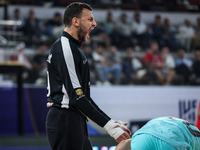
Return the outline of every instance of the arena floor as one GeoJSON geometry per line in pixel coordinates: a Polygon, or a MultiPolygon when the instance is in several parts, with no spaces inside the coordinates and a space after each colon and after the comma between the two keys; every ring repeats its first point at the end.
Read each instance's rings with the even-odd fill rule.
{"type": "MultiPolygon", "coordinates": [[[[49,146],[49,144],[46,136],[2,136],[4,137],[0,137],[0,146],[0,150],[4,150],[1,147],[4,146],[8,147],[12,146],[16,147],[25,146],[32,146],[36,147],[45,146],[49,146]]],[[[106,136],[91,136],[90,138],[93,146],[113,146],[117,145],[117,144],[114,139],[109,136],[105,135],[106,136]]]]}

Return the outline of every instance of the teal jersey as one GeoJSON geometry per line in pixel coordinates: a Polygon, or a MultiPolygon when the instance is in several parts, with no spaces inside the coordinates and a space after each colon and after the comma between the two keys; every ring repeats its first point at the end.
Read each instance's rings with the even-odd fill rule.
{"type": "Polygon", "coordinates": [[[180,150],[200,150],[200,132],[197,127],[193,125],[187,121],[178,118],[172,117],[160,117],[151,120],[145,125],[142,128],[135,132],[133,136],[132,137],[132,142],[134,141],[134,137],[135,137],[140,134],[146,134],[151,135],[155,137],[164,141],[174,147],[175,149],[180,150]]]}

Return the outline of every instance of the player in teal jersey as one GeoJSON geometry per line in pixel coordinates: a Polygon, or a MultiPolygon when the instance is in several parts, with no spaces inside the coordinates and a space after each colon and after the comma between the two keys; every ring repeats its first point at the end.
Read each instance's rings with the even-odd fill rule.
{"type": "Polygon", "coordinates": [[[133,134],[132,139],[125,140],[119,143],[116,149],[117,150],[200,150],[200,132],[197,127],[192,124],[188,121],[173,117],[160,117],[151,120],[145,125],[140,129],[133,134]]]}

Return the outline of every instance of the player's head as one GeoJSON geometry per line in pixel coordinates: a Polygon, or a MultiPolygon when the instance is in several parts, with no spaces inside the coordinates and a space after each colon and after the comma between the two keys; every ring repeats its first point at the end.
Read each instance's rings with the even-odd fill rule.
{"type": "Polygon", "coordinates": [[[78,37],[78,40],[82,41],[86,41],[87,38],[89,38],[89,35],[92,30],[93,30],[96,25],[96,22],[94,21],[94,17],[92,14],[92,10],[91,6],[85,3],[78,2],[74,2],[67,6],[66,10],[65,11],[63,19],[63,23],[65,24],[65,27],[72,27],[73,25],[73,29],[77,30],[75,31],[78,37]]]}

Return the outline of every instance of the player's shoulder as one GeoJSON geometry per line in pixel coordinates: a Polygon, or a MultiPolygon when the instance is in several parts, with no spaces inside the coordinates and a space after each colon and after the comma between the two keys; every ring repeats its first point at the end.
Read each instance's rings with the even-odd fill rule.
{"type": "Polygon", "coordinates": [[[163,120],[167,120],[171,117],[169,116],[160,116],[162,117],[157,117],[150,120],[151,121],[163,120]]]}
{"type": "Polygon", "coordinates": [[[154,123],[153,124],[160,122],[169,122],[167,123],[172,122],[177,122],[175,121],[180,122],[182,122],[182,119],[170,116],[161,116],[163,117],[159,117],[151,119],[148,123],[150,124],[154,123]]]}

